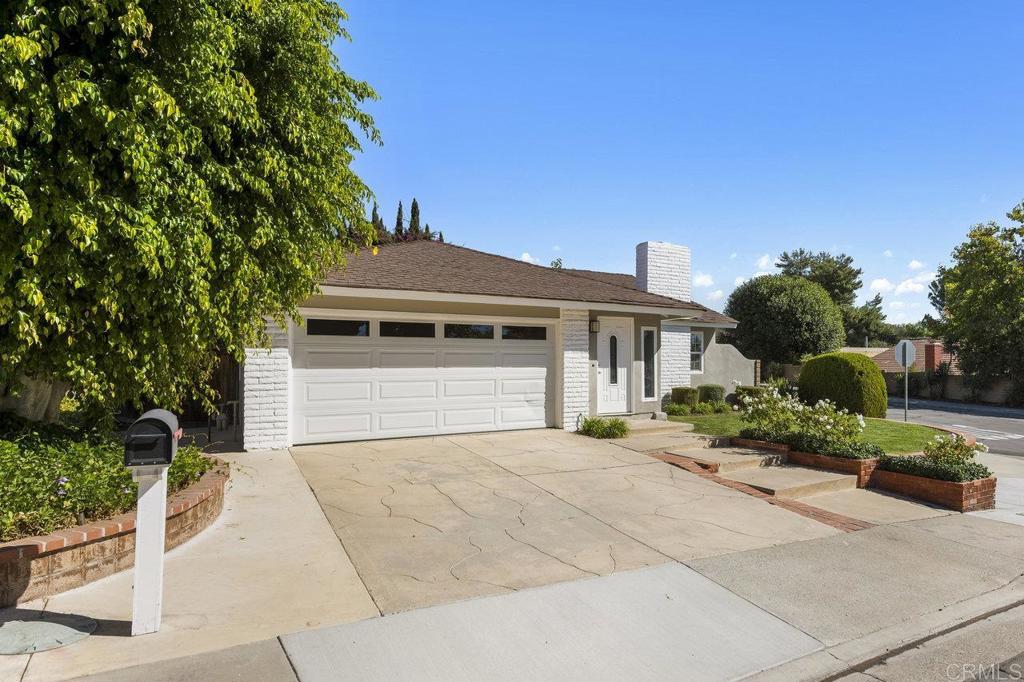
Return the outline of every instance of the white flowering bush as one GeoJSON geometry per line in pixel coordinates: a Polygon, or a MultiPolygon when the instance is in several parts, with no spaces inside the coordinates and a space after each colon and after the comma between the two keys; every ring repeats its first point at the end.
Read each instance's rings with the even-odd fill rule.
{"type": "Polygon", "coordinates": [[[781,393],[776,387],[769,387],[763,391],[748,393],[739,396],[742,418],[749,426],[740,432],[741,437],[761,440],[782,442],[796,424],[796,413],[801,404],[793,395],[781,393]]]}

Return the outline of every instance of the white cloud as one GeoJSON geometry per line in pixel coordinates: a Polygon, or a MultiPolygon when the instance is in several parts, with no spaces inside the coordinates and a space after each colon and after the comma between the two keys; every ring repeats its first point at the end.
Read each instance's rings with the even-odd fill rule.
{"type": "Polygon", "coordinates": [[[711,275],[698,271],[694,277],[693,282],[694,286],[704,288],[710,287],[714,285],[714,281],[711,275]]]}
{"type": "Polygon", "coordinates": [[[887,249],[886,250],[882,252],[884,253],[882,255],[887,258],[889,258],[893,257],[893,253],[891,250],[887,249]]]}
{"type": "Polygon", "coordinates": [[[764,271],[774,267],[774,260],[769,254],[765,254],[756,261],[756,266],[759,270],[764,271]]]}
{"type": "Polygon", "coordinates": [[[558,245],[554,245],[552,248],[553,251],[557,252],[561,251],[561,247],[558,245]]]}
{"type": "Polygon", "coordinates": [[[718,289],[706,295],[709,301],[719,301],[724,297],[724,293],[722,289],[718,289]]]}
{"type": "Polygon", "coordinates": [[[919,270],[925,267],[923,263],[913,258],[908,264],[908,269],[913,270],[919,270]]]}
{"type": "Polygon", "coordinates": [[[739,286],[745,283],[747,280],[746,278],[741,276],[737,276],[734,281],[734,286],[739,286]]]}
{"type": "Polygon", "coordinates": [[[528,263],[532,263],[536,264],[540,262],[540,259],[532,257],[528,252],[523,252],[520,260],[528,263]]]}
{"type": "Polygon", "coordinates": [[[887,278],[878,278],[871,281],[869,285],[869,290],[873,292],[886,293],[893,290],[894,286],[887,278]]]}
{"type": "Polygon", "coordinates": [[[734,260],[737,258],[738,254],[737,252],[732,252],[729,257],[730,260],[734,260]]]}
{"type": "Polygon", "coordinates": [[[898,284],[895,289],[895,295],[898,296],[911,293],[922,293],[926,288],[924,284],[913,279],[906,279],[898,284]]]}
{"type": "Polygon", "coordinates": [[[887,307],[891,310],[902,310],[906,307],[906,303],[902,301],[893,301],[888,303],[887,307]]]}

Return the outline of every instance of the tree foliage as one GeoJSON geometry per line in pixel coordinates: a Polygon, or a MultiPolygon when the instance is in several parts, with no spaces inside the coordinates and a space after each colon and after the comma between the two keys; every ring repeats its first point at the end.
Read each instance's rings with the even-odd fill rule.
{"type": "Polygon", "coordinates": [[[1003,227],[995,223],[978,225],[971,230],[966,240],[953,251],[951,264],[938,269],[938,290],[933,298],[943,306],[940,327],[945,344],[956,353],[961,369],[966,373],[985,379],[1008,375],[1013,381],[1018,394],[1024,394],[1024,293],[1024,203],[1009,213],[1008,217],[1017,224],[1011,227],[1003,227]]]}
{"type": "Polygon", "coordinates": [[[346,252],[370,241],[372,236],[363,208],[371,193],[349,166],[363,139],[378,141],[378,132],[359,104],[375,95],[370,86],[345,74],[331,48],[346,17],[341,8],[326,0],[5,0],[0,15],[0,387],[25,377],[68,382],[81,396],[117,403],[146,397],[172,407],[205,381],[220,350],[239,356],[262,337],[264,315],[283,321],[313,292],[327,269],[342,263],[346,252]]]}
{"type": "Polygon", "coordinates": [[[840,306],[854,306],[856,292],[862,287],[862,269],[853,267],[853,258],[845,254],[833,255],[824,251],[814,253],[800,248],[790,252],[783,252],[775,264],[783,275],[805,278],[822,286],[833,301],[840,306]]]}
{"type": "Polygon", "coordinates": [[[443,232],[434,232],[427,223],[420,227],[420,208],[417,199],[413,198],[410,208],[410,215],[408,225],[405,223],[403,203],[399,201],[394,229],[389,231],[380,217],[377,205],[374,202],[371,214],[370,221],[374,228],[374,244],[388,244],[398,242],[426,240],[445,242],[443,232]]]}
{"type": "Polygon", "coordinates": [[[767,362],[796,363],[805,355],[815,355],[838,349],[843,343],[844,336],[840,310],[822,286],[806,279],[779,274],[757,277],[739,286],[730,296],[724,312],[738,321],[738,327],[726,336],[745,355],[767,362]]]}

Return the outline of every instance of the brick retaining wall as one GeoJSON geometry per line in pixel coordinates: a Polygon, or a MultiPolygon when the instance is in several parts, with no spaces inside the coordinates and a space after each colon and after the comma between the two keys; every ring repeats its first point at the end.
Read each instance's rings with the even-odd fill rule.
{"type": "MultiPolygon", "coordinates": [[[[132,567],[134,563],[135,533],[135,511],[41,536],[30,537],[0,544],[0,608],[58,594],[132,567]]],[[[223,509],[224,486],[229,477],[227,465],[218,460],[216,466],[204,474],[199,481],[168,497],[165,551],[184,543],[210,525],[223,509]]]]}

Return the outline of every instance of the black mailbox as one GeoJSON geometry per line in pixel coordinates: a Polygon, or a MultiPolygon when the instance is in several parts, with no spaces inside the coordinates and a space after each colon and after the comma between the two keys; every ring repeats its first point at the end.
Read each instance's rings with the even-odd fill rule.
{"type": "Polygon", "coordinates": [[[125,453],[124,462],[126,467],[170,465],[176,453],[178,441],[181,435],[176,416],[167,410],[154,409],[146,412],[127,429],[125,436],[125,453]]]}

